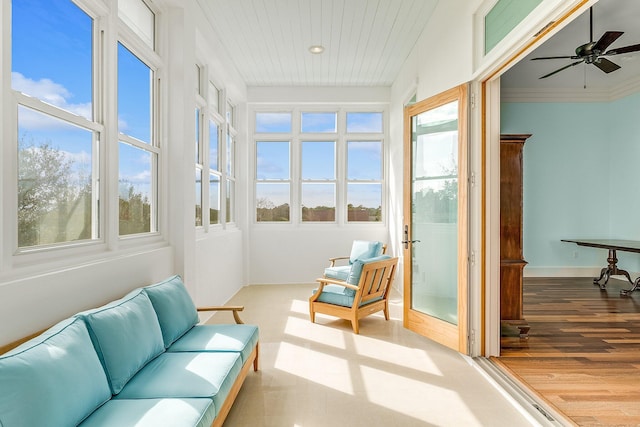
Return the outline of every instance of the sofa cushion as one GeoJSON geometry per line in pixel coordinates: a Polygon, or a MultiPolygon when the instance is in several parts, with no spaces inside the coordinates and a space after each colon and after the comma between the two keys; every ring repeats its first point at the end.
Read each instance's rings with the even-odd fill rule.
{"type": "Polygon", "coordinates": [[[124,297],[99,308],[84,312],[77,315],[85,320],[96,351],[104,367],[113,394],[119,393],[129,379],[149,361],[164,351],[164,346],[158,319],[148,296],[140,288],[131,292],[124,297]]]}
{"type": "Polygon", "coordinates": [[[242,356],[242,363],[244,364],[251,354],[258,341],[259,335],[258,327],[253,325],[241,324],[217,324],[213,325],[199,325],[195,326],[168,348],[166,352],[196,352],[200,351],[223,352],[240,352],[242,356]]]}
{"type": "Polygon", "coordinates": [[[135,399],[131,400],[121,399],[110,400],[101,407],[82,423],[80,427],[168,427],[210,427],[216,415],[215,406],[211,399],[182,399],[166,398],[164,399],[135,399]]]}
{"type": "Polygon", "coordinates": [[[180,277],[176,275],[156,284],[143,288],[149,297],[156,312],[162,332],[163,339],[165,348],[168,348],[173,342],[179,338],[192,327],[199,322],[197,310],[180,277]]]}
{"type": "Polygon", "coordinates": [[[80,319],[71,318],[57,324],[41,334],[0,357],[0,426],[75,426],[102,404],[112,397],[105,373],[94,349],[85,324],[80,319]]]}
{"type": "Polygon", "coordinates": [[[378,256],[382,254],[383,244],[378,241],[371,241],[355,240],[352,245],[352,247],[349,260],[350,264],[354,263],[356,260],[361,259],[370,258],[378,256]]]}
{"type": "Polygon", "coordinates": [[[193,353],[189,352],[179,353],[170,353],[166,352],[154,359],[135,375],[115,398],[120,399],[177,398],[211,398],[215,405],[217,414],[242,368],[242,361],[240,353],[226,352],[193,353]]]}

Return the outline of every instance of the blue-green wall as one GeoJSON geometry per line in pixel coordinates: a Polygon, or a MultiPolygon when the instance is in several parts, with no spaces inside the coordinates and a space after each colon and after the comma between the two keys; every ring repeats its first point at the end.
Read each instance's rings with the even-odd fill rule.
{"type": "MultiPolygon", "coordinates": [[[[503,103],[501,110],[501,133],[531,133],[532,137],[525,143],[524,158],[524,255],[530,267],[603,267],[606,263],[606,251],[560,242],[562,238],[612,238],[640,240],[640,107],[640,93],[610,102],[586,103],[503,103]]],[[[617,252],[621,268],[636,272],[640,271],[640,255],[617,252]]]]}

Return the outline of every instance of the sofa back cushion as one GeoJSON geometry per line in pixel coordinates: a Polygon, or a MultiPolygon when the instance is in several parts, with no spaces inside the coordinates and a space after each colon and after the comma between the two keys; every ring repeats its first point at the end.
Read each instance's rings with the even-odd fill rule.
{"type": "Polygon", "coordinates": [[[77,315],[85,320],[96,351],[106,373],[113,395],[118,394],[129,380],[134,375],[148,362],[164,351],[162,335],[156,314],[148,296],[140,288],[131,292],[121,299],[112,302],[102,307],[84,312],[77,315]]]}
{"type": "Polygon", "coordinates": [[[165,348],[167,348],[174,342],[199,322],[197,310],[180,277],[176,275],[156,284],[151,285],[144,288],[156,312],[161,329],[165,348]]]}
{"type": "Polygon", "coordinates": [[[26,342],[0,357],[0,426],[46,426],[57,427],[77,425],[96,409],[111,398],[111,394],[105,373],[96,354],[86,327],[82,319],[72,318],[59,323],[40,335],[26,342]]]}

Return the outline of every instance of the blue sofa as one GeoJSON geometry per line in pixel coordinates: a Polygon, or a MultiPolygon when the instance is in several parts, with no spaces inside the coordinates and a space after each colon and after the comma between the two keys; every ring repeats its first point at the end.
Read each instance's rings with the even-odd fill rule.
{"type": "Polygon", "coordinates": [[[222,425],[250,368],[258,369],[258,326],[241,324],[199,325],[198,313],[179,276],[174,276],[162,282],[134,290],[122,298],[104,306],[76,314],[0,356],[0,427],[126,426],[200,427],[222,425]]]}

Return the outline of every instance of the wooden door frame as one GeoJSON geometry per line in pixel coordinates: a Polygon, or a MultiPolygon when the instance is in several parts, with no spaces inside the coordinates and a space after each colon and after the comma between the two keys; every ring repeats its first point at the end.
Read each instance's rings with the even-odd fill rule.
{"type": "MultiPolygon", "coordinates": [[[[468,263],[469,219],[468,203],[469,135],[468,129],[469,117],[469,84],[465,83],[404,108],[404,169],[403,180],[405,187],[411,182],[412,168],[412,148],[411,117],[419,112],[437,107],[459,99],[458,118],[458,257],[457,263],[458,267],[458,321],[456,325],[419,313],[411,309],[412,257],[412,244],[402,251],[405,260],[403,264],[404,282],[404,303],[403,326],[414,331],[429,331],[429,337],[446,346],[464,354],[469,353],[468,332],[468,305],[469,269],[468,263]]],[[[406,190],[403,198],[404,226],[408,228],[408,236],[412,235],[411,207],[412,191],[406,190]]]]}
{"type": "Polygon", "coordinates": [[[554,11],[542,18],[542,22],[549,22],[544,28],[519,47],[514,48],[513,53],[506,55],[506,59],[479,78],[481,105],[480,111],[481,171],[481,251],[480,262],[481,274],[480,293],[481,307],[480,333],[481,339],[480,356],[500,356],[500,228],[499,224],[500,212],[500,147],[500,77],[503,73],[565,25],[583,12],[598,0],[576,0],[571,5],[559,11],[554,11]]]}

